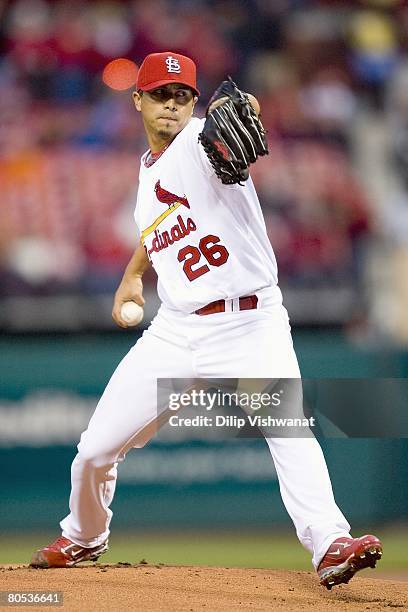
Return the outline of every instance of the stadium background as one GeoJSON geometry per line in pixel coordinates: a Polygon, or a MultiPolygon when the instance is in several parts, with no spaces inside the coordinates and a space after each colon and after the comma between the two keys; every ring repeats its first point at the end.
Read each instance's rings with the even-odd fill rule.
{"type": "MultiPolygon", "coordinates": [[[[280,282],[292,323],[295,342],[304,377],[407,377],[408,369],[408,172],[408,3],[402,0],[321,1],[289,0],[78,2],[22,0],[0,3],[1,32],[0,57],[0,462],[2,469],[0,524],[3,533],[0,562],[27,562],[32,548],[56,533],[57,522],[67,511],[70,465],[78,438],[114,367],[141,332],[116,330],[110,318],[112,296],[134,244],[132,218],[140,154],[147,145],[128,92],[112,92],[101,83],[101,70],[111,58],[127,57],[139,62],[147,53],[167,49],[191,55],[198,64],[201,99],[197,114],[203,116],[209,95],[228,73],[260,99],[271,152],[252,168],[280,271],[280,282]]],[[[176,445],[156,441],[140,452],[131,452],[122,468],[115,500],[111,560],[146,558],[171,563],[209,563],[308,568],[308,556],[300,550],[280,500],[275,474],[264,444],[260,440],[207,446],[193,441],[176,445]]],[[[407,561],[398,543],[406,531],[408,515],[408,459],[406,439],[322,440],[338,502],[357,530],[377,530],[384,538],[387,550],[383,567],[406,571],[407,561]]],[[[157,307],[152,273],[145,280],[146,324],[157,307]]]]}

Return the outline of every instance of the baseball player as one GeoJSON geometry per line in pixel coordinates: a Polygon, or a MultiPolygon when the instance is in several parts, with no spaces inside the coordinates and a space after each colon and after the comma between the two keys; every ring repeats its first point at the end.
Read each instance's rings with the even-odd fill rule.
{"type": "MultiPolygon", "coordinates": [[[[142,275],[151,264],[157,273],[161,305],[155,319],[115,370],[81,439],[72,466],[72,486],[69,515],[61,521],[62,535],[49,545],[33,553],[32,567],[71,567],[83,561],[96,560],[107,548],[118,464],[130,449],[142,447],[153,436],[157,419],[156,378],[300,378],[300,373],[291,338],[288,317],[277,282],[277,263],[267,235],[261,208],[247,167],[268,150],[256,99],[240,91],[232,81],[225,81],[212,97],[205,120],[192,116],[199,94],[196,83],[196,66],[190,58],[173,52],[149,54],[141,65],[133,98],[136,109],[141,115],[149,147],[141,159],[137,202],[135,212],[139,243],[125,271],[114,300],[113,318],[120,327],[128,327],[121,317],[121,305],[128,300],[144,305],[142,275]]],[[[309,550],[321,583],[330,589],[334,585],[348,581],[359,570],[374,565],[383,552],[380,540],[371,534],[352,539],[349,524],[335,502],[325,461],[319,444],[313,436],[302,438],[265,438],[276,467],[282,498],[302,545],[309,550]]]]}

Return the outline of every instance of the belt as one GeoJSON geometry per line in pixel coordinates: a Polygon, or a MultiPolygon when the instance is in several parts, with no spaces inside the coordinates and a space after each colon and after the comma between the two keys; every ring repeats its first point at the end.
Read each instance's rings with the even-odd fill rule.
{"type": "Polygon", "coordinates": [[[223,299],[212,302],[201,308],[195,311],[195,314],[202,315],[207,315],[224,312],[239,310],[239,311],[257,309],[258,299],[256,295],[249,295],[232,300],[223,300],[223,299]]]}

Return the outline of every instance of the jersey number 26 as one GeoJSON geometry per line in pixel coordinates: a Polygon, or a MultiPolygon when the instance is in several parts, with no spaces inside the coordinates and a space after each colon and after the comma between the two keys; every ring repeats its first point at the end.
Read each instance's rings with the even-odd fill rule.
{"type": "Polygon", "coordinates": [[[220,267],[228,260],[229,254],[228,250],[223,245],[219,244],[220,238],[211,234],[202,238],[199,243],[198,247],[190,245],[185,246],[178,252],[178,262],[184,261],[183,269],[188,279],[192,281],[196,279],[210,271],[210,267],[206,264],[200,266],[193,269],[193,266],[199,263],[202,255],[210,266],[220,267]]]}

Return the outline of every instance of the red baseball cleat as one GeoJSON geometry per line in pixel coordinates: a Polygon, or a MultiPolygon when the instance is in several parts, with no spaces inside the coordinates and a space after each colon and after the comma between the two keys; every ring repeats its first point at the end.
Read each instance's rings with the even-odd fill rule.
{"type": "Polygon", "coordinates": [[[365,535],[359,538],[352,538],[342,537],[337,539],[332,543],[319,565],[317,571],[321,584],[330,590],[334,586],[343,583],[348,583],[356,572],[368,567],[375,568],[376,562],[381,559],[382,553],[382,543],[375,535],[365,535]]]}
{"type": "Polygon", "coordinates": [[[36,551],[33,555],[30,563],[30,567],[43,568],[56,568],[71,567],[83,561],[96,561],[101,554],[105,553],[108,549],[108,540],[98,546],[91,548],[86,548],[76,544],[67,538],[60,536],[54,542],[47,546],[36,551]]]}

